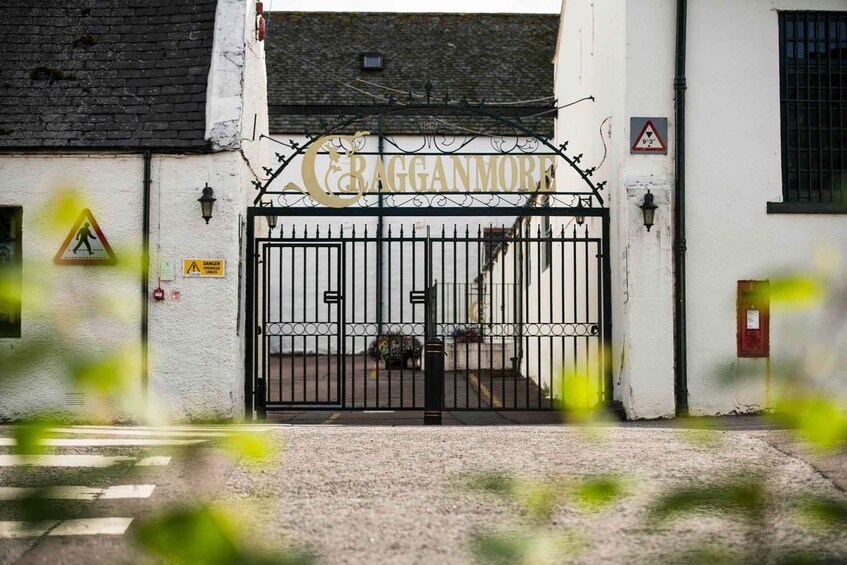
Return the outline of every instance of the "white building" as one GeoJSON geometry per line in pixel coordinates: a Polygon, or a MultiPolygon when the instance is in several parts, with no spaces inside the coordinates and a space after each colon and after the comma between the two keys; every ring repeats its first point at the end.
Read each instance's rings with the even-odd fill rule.
{"type": "Polygon", "coordinates": [[[706,415],[756,411],[766,407],[771,365],[792,356],[802,335],[796,318],[778,309],[770,312],[769,345],[747,358],[740,349],[746,331],[766,340],[768,305],[737,304],[738,281],[764,281],[787,272],[813,272],[822,252],[847,258],[847,146],[844,141],[847,62],[847,7],[842,0],[763,0],[690,2],[685,20],[685,0],[591,2],[587,0],[564,0],[556,59],[556,95],[561,101],[594,95],[594,104],[560,112],[556,137],[578,147],[609,183],[612,231],[615,397],[622,402],[629,418],[668,417],[687,406],[691,414],[706,415]],[[667,152],[632,153],[631,118],[668,119],[667,152]],[[656,225],[647,232],[639,208],[648,189],[656,196],[656,225]],[[683,290],[685,311],[675,305],[683,290]],[[685,217],[684,225],[674,218],[675,211],[685,217]],[[685,231],[675,240],[674,226],[685,231]]]}
{"type": "MultiPolygon", "coordinates": [[[[102,399],[85,375],[127,379],[134,400],[150,398],[146,404],[160,416],[181,419],[239,418],[243,411],[243,216],[258,167],[268,153],[259,135],[267,130],[264,54],[257,28],[256,3],[248,0],[140,0],[115,6],[101,1],[62,7],[31,1],[0,7],[0,51],[3,55],[0,102],[0,244],[6,251],[3,273],[20,292],[21,304],[6,295],[0,299],[0,421],[57,411],[71,416],[82,407],[89,418],[102,399]],[[89,209],[104,236],[83,236],[95,249],[60,250],[82,209],[89,209]],[[213,278],[184,276],[183,260],[193,258],[222,260],[223,276],[213,278]],[[116,258],[111,265],[69,264],[57,259],[99,256],[105,236],[116,258]],[[211,220],[205,223],[198,200],[207,184],[216,197],[211,220]],[[150,246],[148,277],[140,276],[143,250],[150,246]],[[38,361],[23,368],[16,362],[22,357],[38,361]],[[156,288],[163,289],[162,301],[153,297],[156,288]],[[67,223],[49,225],[56,216],[67,223]]],[[[117,407],[104,418],[139,417],[125,407],[117,407]]]]}

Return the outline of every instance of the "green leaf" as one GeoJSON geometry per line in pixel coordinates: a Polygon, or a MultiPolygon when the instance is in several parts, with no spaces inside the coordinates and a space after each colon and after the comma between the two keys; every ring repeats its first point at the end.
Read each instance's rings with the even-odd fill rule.
{"type": "Polygon", "coordinates": [[[16,441],[14,452],[19,455],[32,455],[44,452],[43,440],[47,437],[48,433],[49,423],[42,421],[35,421],[29,423],[21,424],[14,427],[14,437],[16,441]]]}
{"type": "Polygon", "coordinates": [[[678,488],[660,497],[651,510],[651,515],[660,518],[666,518],[675,514],[694,511],[715,511],[739,514],[750,519],[759,519],[765,511],[765,501],[764,490],[759,481],[754,479],[740,477],[727,481],[691,487],[678,488]]]}
{"type": "Polygon", "coordinates": [[[607,505],[621,497],[624,492],[623,484],[619,478],[611,476],[602,476],[586,480],[576,486],[575,491],[575,495],[578,501],[585,506],[594,507],[598,507],[607,505]]]}
{"type": "Polygon", "coordinates": [[[827,497],[813,497],[804,501],[801,507],[803,514],[811,518],[820,524],[830,527],[834,527],[847,528],[847,502],[842,499],[827,497]]]}

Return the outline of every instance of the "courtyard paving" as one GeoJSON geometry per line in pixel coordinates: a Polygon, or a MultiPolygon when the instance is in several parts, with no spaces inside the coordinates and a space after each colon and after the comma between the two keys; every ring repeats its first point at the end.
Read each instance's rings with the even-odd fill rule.
{"type": "MultiPolygon", "coordinates": [[[[704,548],[744,562],[779,562],[787,553],[810,552],[837,563],[847,555],[847,529],[816,524],[798,513],[804,496],[816,496],[846,502],[845,454],[816,455],[757,418],[724,419],[722,429],[703,431],[700,423],[676,422],[631,423],[594,428],[558,424],[462,425],[435,427],[394,425],[387,413],[381,425],[267,425],[257,428],[277,453],[272,462],[260,465],[247,460],[234,461],[221,449],[228,432],[215,428],[105,428],[92,432],[57,431],[51,454],[113,458],[110,466],[84,471],[80,467],[18,466],[10,458],[0,470],[0,483],[6,496],[15,487],[86,484],[98,494],[87,499],[66,500],[66,524],[55,524],[42,533],[22,532],[15,524],[25,519],[12,500],[0,500],[0,563],[157,562],[142,555],[135,539],[139,521],[173,506],[196,500],[210,501],[233,513],[246,536],[243,542],[270,550],[283,546],[308,548],[320,563],[472,563],[499,553],[502,563],[513,563],[508,547],[485,553],[486,540],[532,540],[533,563],[697,563],[692,552],[704,548]],[[756,517],[716,508],[659,521],[650,511],[662,495],[679,487],[723,480],[754,479],[765,485],[764,512],[756,517]],[[601,478],[614,478],[623,487],[618,497],[603,506],[589,506],[567,496],[550,504],[550,514],[534,520],[525,503],[540,483],[572,485],[601,478]],[[479,477],[510,477],[527,487],[521,496],[506,497],[468,487],[479,477]],[[166,440],[203,440],[199,452],[166,440]],[[146,486],[145,496],[127,496],[127,485],[146,486]],[[109,444],[122,437],[148,440],[122,446],[109,444]],[[81,533],[81,525],[93,519],[91,530],[81,533]],[[108,440],[78,444],[81,437],[108,440]],[[159,465],[144,465],[153,456],[159,465]]],[[[344,423],[348,415],[340,414],[329,421],[344,423]]],[[[9,437],[9,428],[0,428],[0,436],[9,437]]],[[[0,454],[10,454],[7,439],[0,454]]]]}

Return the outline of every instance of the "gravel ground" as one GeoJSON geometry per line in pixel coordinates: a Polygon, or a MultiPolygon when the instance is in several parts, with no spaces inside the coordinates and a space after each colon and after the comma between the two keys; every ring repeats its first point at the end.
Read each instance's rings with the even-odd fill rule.
{"type": "Polygon", "coordinates": [[[603,563],[692,562],[687,552],[704,544],[756,562],[775,562],[782,551],[812,549],[825,556],[847,556],[847,533],[840,529],[816,527],[799,517],[791,495],[812,494],[844,498],[846,494],[811,465],[768,442],[767,432],[739,431],[702,432],[648,427],[610,427],[590,433],[578,428],[555,426],[424,427],[298,426],[274,430],[286,447],[281,464],[263,469],[238,465],[230,476],[220,496],[231,504],[251,507],[253,538],[270,544],[287,542],[311,546],[326,563],[473,563],[470,539],[476,533],[519,530],[550,535],[571,535],[579,544],[552,550],[552,562],[603,563]],[[574,479],[610,473],[624,477],[628,495],[600,511],[565,503],[557,505],[549,522],[532,526],[517,504],[460,487],[470,474],[486,471],[503,471],[530,478],[561,477],[574,479]],[[673,487],[740,474],[749,477],[761,475],[771,493],[762,528],[756,529],[737,516],[710,512],[659,522],[647,516],[652,500],[673,487]]]}

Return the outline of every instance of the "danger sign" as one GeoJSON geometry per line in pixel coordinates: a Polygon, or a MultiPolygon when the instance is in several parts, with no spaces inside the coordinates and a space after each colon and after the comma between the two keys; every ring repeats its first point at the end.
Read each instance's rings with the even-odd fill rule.
{"type": "Polygon", "coordinates": [[[652,153],[667,154],[667,118],[631,118],[631,153],[652,153]]]}
{"type": "Polygon", "coordinates": [[[184,259],[183,270],[183,276],[188,278],[211,277],[224,277],[225,271],[223,259],[184,259]]]}
{"type": "Polygon", "coordinates": [[[113,265],[117,263],[117,259],[108,242],[93,215],[90,209],[83,209],[54,258],[54,263],[60,265],[113,265]]]}

